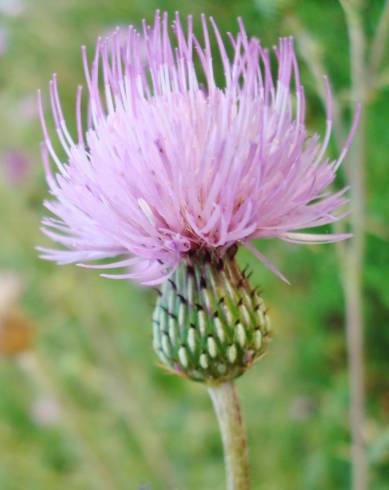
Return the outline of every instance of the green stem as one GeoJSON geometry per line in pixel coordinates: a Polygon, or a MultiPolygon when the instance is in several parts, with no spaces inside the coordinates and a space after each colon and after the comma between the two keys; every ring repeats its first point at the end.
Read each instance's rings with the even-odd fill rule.
{"type": "Polygon", "coordinates": [[[376,32],[371,45],[370,58],[369,76],[370,84],[375,84],[375,80],[385,53],[385,48],[387,47],[386,42],[389,32],[389,0],[386,0],[376,31],[376,32]]]}
{"type": "Polygon", "coordinates": [[[354,237],[347,247],[343,269],[343,285],[346,301],[346,326],[349,367],[351,440],[351,458],[352,474],[351,489],[356,490],[367,490],[369,486],[368,471],[368,462],[364,438],[365,416],[365,375],[363,342],[364,338],[363,295],[363,273],[365,246],[365,219],[366,197],[365,189],[366,143],[366,130],[367,126],[366,113],[367,101],[366,97],[368,81],[366,77],[366,38],[363,21],[363,0],[348,1],[340,0],[345,13],[349,33],[352,88],[352,100],[361,102],[361,113],[359,123],[349,155],[348,166],[348,179],[352,190],[351,201],[351,221],[354,237]]]}
{"type": "Polygon", "coordinates": [[[223,441],[227,483],[227,490],[249,490],[250,486],[249,477],[249,471],[248,454],[246,436],[240,409],[240,405],[234,382],[228,382],[219,385],[209,386],[209,391],[217,417],[223,441]]]}

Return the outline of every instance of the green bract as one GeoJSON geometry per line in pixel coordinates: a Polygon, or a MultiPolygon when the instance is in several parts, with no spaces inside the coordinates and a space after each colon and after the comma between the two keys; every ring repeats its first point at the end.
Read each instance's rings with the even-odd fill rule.
{"type": "Polygon", "coordinates": [[[171,278],[162,285],[153,318],[154,347],[163,364],[176,373],[197,381],[209,383],[218,383],[233,379],[241,375],[265,352],[267,343],[270,337],[270,323],[263,300],[257,289],[252,287],[245,273],[241,271],[235,259],[236,248],[232,248],[222,258],[203,252],[198,252],[189,256],[187,260],[183,261],[171,278]]]}

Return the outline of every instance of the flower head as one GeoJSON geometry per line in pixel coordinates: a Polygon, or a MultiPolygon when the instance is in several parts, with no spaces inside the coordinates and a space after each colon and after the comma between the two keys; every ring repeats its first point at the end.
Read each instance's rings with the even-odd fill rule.
{"type": "Polygon", "coordinates": [[[43,153],[47,179],[53,199],[44,203],[53,216],[43,219],[43,232],[64,247],[60,250],[41,249],[44,257],[63,264],[72,263],[105,269],[123,269],[119,274],[103,274],[108,277],[133,279],[148,285],[161,283],[172,274],[186,257],[203,250],[221,257],[232,247],[243,243],[269,265],[267,261],[251,244],[252,240],[272,237],[295,243],[322,243],[345,239],[347,234],[311,234],[298,231],[335,222],[344,215],[346,189],[336,192],[328,191],[350,144],[357,120],[338,159],[332,162],[325,156],[332,124],[331,94],[326,79],[327,128],[322,142],[317,134],[309,135],[304,121],[305,103],[292,38],[282,38],[274,51],[278,68],[275,76],[272,71],[271,55],[256,38],[249,38],[240,19],[238,33],[223,40],[214,20],[202,17],[202,36],[194,35],[190,16],[184,28],[177,15],[170,29],[167,15],[157,12],[153,26],[144,23],[140,32],[130,25],[123,42],[123,33],[119,31],[107,38],[98,40],[95,55],[90,66],[84,47],[82,51],[89,99],[87,129],[83,130],[81,88],[77,97],[77,141],[70,135],[63,117],[55,75],[50,84],[50,99],[58,137],[65,153],[62,159],[55,151],[40,107],[44,138],[43,153]],[[216,58],[223,66],[224,80],[218,85],[214,68],[216,58]],[[218,50],[211,50],[211,35],[215,40],[218,50]]]}

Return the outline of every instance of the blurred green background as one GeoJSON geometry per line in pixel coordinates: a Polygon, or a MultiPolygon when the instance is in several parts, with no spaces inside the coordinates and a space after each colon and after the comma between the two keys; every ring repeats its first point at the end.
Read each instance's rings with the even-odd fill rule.
{"type": "MultiPolygon", "coordinates": [[[[296,34],[303,81],[308,94],[308,123],[312,130],[324,130],[324,115],[316,83],[306,58],[311,55],[321,62],[340,98],[347,99],[350,80],[347,31],[343,11],[336,0],[199,0],[195,1],[115,0],[0,0],[0,481],[0,490],[133,489],[221,490],[225,487],[221,442],[205,387],[170,376],[160,369],[152,351],[150,320],[155,293],[124,282],[101,280],[96,272],[70,266],[61,268],[38,259],[34,246],[47,243],[38,230],[46,191],[39,153],[40,133],[35,104],[36,88],[45,89],[53,71],[58,74],[66,115],[73,120],[76,87],[83,79],[79,45],[84,44],[92,51],[96,37],[118,25],[137,24],[144,16],[151,21],[155,8],[194,14],[197,22],[201,11],[214,16],[223,31],[236,31],[236,16],[242,16],[250,33],[261,38],[264,45],[273,46],[280,35],[296,34]]],[[[269,241],[261,247],[290,279],[293,286],[286,286],[248,254],[241,253],[239,260],[253,266],[253,281],[263,288],[276,332],[269,355],[238,382],[249,435],[253,490],[326,490],[350,488],[350,443],[348,421],[348,388],[343,296],[335,246],[301,247],[269,241]]],[[[372,490],[389,489],[389,163],[388,159],[389,63],[386,55],[379,84],[369,96],[366,169],[367,207],[367,242],[364,289],[367,408],[366,434],[372,490]]],[[[384,1],[366,1],[362,12],[367,38],[372,38],[384,1]]]]}

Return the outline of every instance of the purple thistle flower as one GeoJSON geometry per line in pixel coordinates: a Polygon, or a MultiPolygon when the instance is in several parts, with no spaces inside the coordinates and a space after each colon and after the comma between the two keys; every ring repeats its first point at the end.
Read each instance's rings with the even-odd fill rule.
{"type": "Polygon", "coordinates": [[[332,124],[332,106],[329,82],[324,78],[327,106],[327,127],[322,143],[318,134],[309,135],[305,123],[305,100],[292,39],[283,37],[274,51],[278,67],[276,78],[272,75],[270,54],[256,38],[248,38],[240,18],[238,34],[234,37],[229,33],[225,44],[213,18],[202,17],[202,39],[194,35],[190,16],[185,31],[177,14],[170,33],[167,14],[157,12],[153,27],[144,23],[141,32],[130,26],[123,44],[123,33],[118,31],[108,38],[98,40],[93,62],[89,65],[84,47],[82,53],[89,96],[88,127],[84,134],[82,119],[81,86],[77,96],[77,142],[70,134],[65,123],[58,93],[56,77],[50,82],[51,106],[59,140],[66,154],[64,162],[55,152],[44,118],[41,100],[39,105],[44,136],[43,155],[47,180],[53,198],[44,205],[55,216],[43,219],[43,232],[65,248],[60,250],[41,248],[42,257],[63,264],[71,263],[103,269],[123,268],[120,274],[101,274],[106,277],[133,279],[147,285],[162,283],[187,255],[197,250],[207,250],[221,256],[232,246],[241,244],[249,249],[277,274],[286,279],[252,244],[254,239],[277,238],[294,243],[327,243],[345,239],[349,234],[316,234],[299,231],[332,223],[345,216],[346,189],[334,193],[329,189],[351,143],[358,119],[356,113],[350,134],[338,159],[331,162],[326,155],[332,124]],[[213,59],[219,55],[224,71],[224,81],[221,87],[216,84],[213,59]],[[218,53],[211,52],[210,33],[215,37],[218,53]],[[112,259],[110,264],[97,262],[103,259],[112,259]],[[52,171],[50,161],[54,162],[56,169],[52,171]]]}

